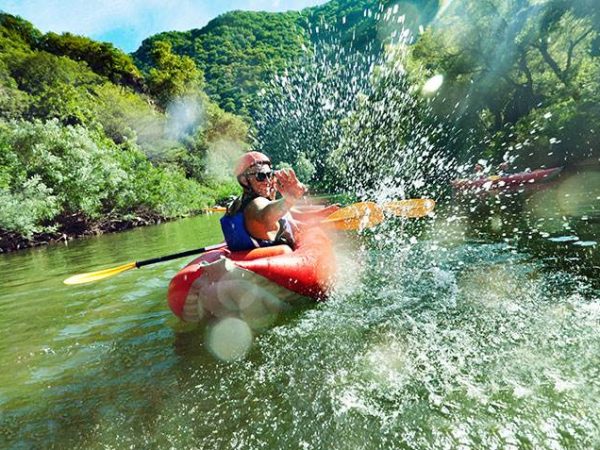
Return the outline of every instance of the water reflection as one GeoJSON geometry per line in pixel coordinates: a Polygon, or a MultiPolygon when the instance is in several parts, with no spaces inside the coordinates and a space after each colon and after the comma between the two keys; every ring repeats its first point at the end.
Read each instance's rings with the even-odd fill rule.
{"type": "Polygon", "coordinates": [[[454,213],[466,222],[469,237],[487,240],[502,241],[545,261],[551,266],[587,276],[594,281],[599,279],[600,271],[600,253],[597,243],[600,236],[600,171],[592,170],[567,170],[559,176],[557,181],[532,192],[514,193],[464,199],[462,203],[454,209],[454,213]]]}

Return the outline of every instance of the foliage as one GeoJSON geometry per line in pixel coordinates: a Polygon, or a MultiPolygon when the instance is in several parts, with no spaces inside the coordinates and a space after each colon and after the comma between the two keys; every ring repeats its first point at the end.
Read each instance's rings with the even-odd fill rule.
{"type": "Polygon", "coordinates": [[[133,144],[118,146],[98,132],[92,132],[80,126],[64,126],[56,120],[48,122],[10,122],[0,124],[0,196],[3,202],[0,218],[0,228],[28,235],[58,226],[65,217],[75,215],[94,220],[104,216],[118,217],[128,217],[135,214],[152,213],[165,217],[175,217],[198,211],[217,200],[214,189],[204,187],[189,179],[175,167],[160,168],[151,164],[142,152],[133,144]]]}
{"type": "Polygon", "coordinates": [[[332,36],[336,37],[340,44],[347,48],[361,51],[368,50],[377,54],[384,46],[392,41],[404,29],[409,30],[415,34],[420,26],[428,25],[434,17],[439,7],[439,0],[414,0],[398,2],[397,0],[356,0],[352,1],[336,0],[331,0],[322,5],[305,9],[303,15],[307,28],[313,31],[311,35],[314,41],[330,40],[332,36]]]}
{"type": "Polygon", "coordinates": [[[206,81],[206,92],[225,110],[251,119],[260,108],[261,104],[258,95],[274,75],[283,75],[286,70],[300,63],[301,58],[312,51],[312,43],[339,41],[346,49],[361,50],[370,49],[376,54],[391,37],[405,25],[416,29],[417,25],[429,23],[437,10],[438,0],[414,0],[402,3],[399,9],[394,1],[362,0],[343,1],[333,0],[323,5],[297,12],[275,13],[235,11],[224,14],[209,22],[204,28],[181,32],[160,33],[145,40],[134,54],[137,63],[147,71],[153,66],[151,54],[154,43],[158,41],[170,42],[175,53],[193,58],[199,68],[203,70],[206,81]],[[396,20],[401,13],[407,15],[407,22],[399,25],[396,20]],[[392,10],[397,12],[391,21],[392,10]]]}
{"type": "Polygon", "coordinates": [[[26,93],[18,89],[17,82],[11,75],[5,63],[0,60],[0,119],[14,119],[23,116],[30,106],[31,97],[26,93]]]}
{"type": "Polygon", "coordinates": [[[152,52],[157,41],[169,42],[176,54],[191,57],[203,72],[206,82],[206,91],[225,111],[238,113],[248,117],[258,104],[256,95],[272,75],[282,71],[291,62],[301,55],[303,45],[309,45],[304,29],[298,26],[299,13],[231,12],[212,20],[205,28],[183,32],[172,32],[159,34],[145,40],[134,55],[139,65],[147,70],[154,66],[152,52]]]}
{"type": "Polygon", "coordinates": [[[197,69],[193,60],[186,56],[179,56],[172,53],[171,46],[168,42],[158,41],[154,43],[150,52],[150,56],[154,67],[150,69],[147,80],[150,93],[156,98],[161,106],[166,109],[169,103],[179,98],[190,94],[200,90],[203,82],[203,73],[197,69]]]}
{"type": "Polygon", "coordinates": [[[478,2],[464,0],[453,2],[438,20],[413,47],[409,68],[424,79],[436,73],[444,74],[446,81],[434,102],[434,107],[439,116],[465,130],[476,130],[470,143],[467,132],[460,146],[464,151],[477,142],[476,153],[481,152],[481,144],[487,145],[493,158],[507,157],[507,151],[525,165],[530,163],[558,165],[590,156],[588,150],[597,139],[585,132],[569,141],[570,148],[549,148],[550,139],[559,140],[565,132],[548,127],[540,130],[540,116],[558,110],[561,124],[581,130],[595,129],[600,120],[591,104],[599,102],[600,60],[594,50],[600,36],[598,31],[599,15],[588,0],[538,2],[531,0],[498,0],[478,2]]]}
{"type": "Polygon", "coordinates": [[[85,37],[66,33],[59,35],[55,33],[48,33],[39,39],[39,43],[35,48],[60,56],[65,56],[76,61],[85,61],[94,72],[107,78],[115,84],[121,84],[138,90],[142,90],[143,82],[141,74],[130,56],[115,48],[112,44],[104,42],[97,42],[85,37]]]}
{"type": "Polygon", "coordinates": [[[57,118],[68,124],[82,124],[89,123],[92,118],[90,107],[93,101],[89,91],[85,87],[95,85],[99,80],[96,75],[78,63],[65,57],[57,57],[45,52],[35,52],[14,63],[11,75],[16,80],[20,90],[30,94],[31,100],[29,107],[25,115],[26,118],[57,118]]]}
{"type": "Polygon", "coordinates": [[[296,167],[296,173],[298,177],[301,181],[308,182],[314,177],[316,173],[316,169],[315,165],[304,153],[300,152],[298,156],[295,167],[296,167]]]}
{"type": "Polygon", "coordinates": [[[157,126],[162,122],[161,116],[149,103],[147,99],[124,87],[108,82],[93,86],[90,93],[94,101],[88,106],[94,117],[94,122],[100,125],[107,137],[111,138],[115,143],[119,144],[129,140],[144,146],[146,142],[150,142],[155,138],[157,126]]]}
{"type": "Polygon", "coordinates": [[[39,181],[39,177],[33,176],[22,183],[19,189],[12,191],[0,186],[0,202],[3,206],[0,210],[0,228],[3,229],[17,232],[29,238],[34,233],[38,233],[51,230],[52,227],[42,225],[56,216],[60,211],[57,199],[51,194],[52,190],[39,181]]]}
{"type": "Polygon", "coordinates": [[[42,37],[42,33],[38,30],[30,23],[19,17],[0,12],[0,36],[7,41],[20,44],[24,44],[24,47],[35,47],[42,37]]]}
{"type": "Polygon", "coordinates": [[[153,50],[154,66],[144,81],[131,59],[110,45],[71,35],[42,34],[27,22],[8,15],[0,15],[0,200],[3,206],[0,215],[0,229],[27,235],[61,228],[74,216],[90,223],[108,218],[126,219],[136,215],[174,217],[190,214],[229,195],[234,191],[229,169],[233,153],[237,155],[246,148],[247,125],[239,118],[220,109],[202,90],[202,73],[191,59],[173,54],[167,43],[157,43],[153,50]],[[227,173],[215,177],[213,160],[227,164],[227,173]],[[138,91],[147,84],[150,96],[138,91]]]}

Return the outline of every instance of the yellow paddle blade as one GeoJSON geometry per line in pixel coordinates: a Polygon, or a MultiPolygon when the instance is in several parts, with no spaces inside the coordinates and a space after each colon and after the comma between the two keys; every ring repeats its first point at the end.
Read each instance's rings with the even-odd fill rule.
{"type": "Polygon", "coordinates": [[[96,281],[113,276],[128,270],[136,268],[136,262],[132,262],[116,267],[102,270],[94,272],[79,274],[72,276],[64,280],[64,284],[71,285],[81,284],[96,281]]]}
{"type": "Polygon", "coordinates": [[[410,218],[418,218],[423,217],[432,212],[435,206],[435,201],[431,199],[406,199],[408,200],[393,201],[385,203],[383,206],[386,211],[398,216],[410,218]]]}
{"type": "Polygon", "coordinates": [[[226,207],[218,206],[216,206],[214,207],[207,208],[203,211],[206,212],[210,212],[208,213],[217,212],[224,212],[226,211],[226,207]]]}
{"type": "Polygon", "coordinates": [[[375,202],[360,202],[340,209],[326,218],[320,223],[327,224],[332,224],[337,230],[361,230],[375,226],[384,221],[384,215],[382,210],[375,202]]]}

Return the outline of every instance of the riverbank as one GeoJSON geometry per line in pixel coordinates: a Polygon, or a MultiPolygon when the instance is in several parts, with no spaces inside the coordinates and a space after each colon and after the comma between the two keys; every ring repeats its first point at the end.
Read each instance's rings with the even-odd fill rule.
{"type": "Polygon", "coordinates": [[[56,231],[51,232],[35,233],[29,238],[18,233],[0,229],[0,253],[8,253],[28,248],[64,242],[83,237],[123,231],[139,227],[158,224],[180,218],[178,217],[167,218],[155,213],[143,213],[127,219],[120,217],[108,217],[92,221],[81,215],[75,214],[62,218],[56,231]]]}
{"type": "MultiPolygon", "coordinates": [[[[124,231],[150,225],[157,225],[162,223],[207,213],[222,213],[227,202],[231,200],[231,196],[218,200],[213,207],[181,216],[167,217],[151,212],[141,213],[132,218],[126,219],[122,217],[105,217],[101,219],[92,221],[82,215],[75,214],[59,218],[56,231],[51,232],[35,233],[28,238],[19,233],[10,231],[0,228],[0,254],[12,252],[29,248],[65,242],[80,238],[124,231]]],[[[339,199],[344,197],[339,195],[324,195],[310,197],[310,204],[324,203],[328,200],[339,199]]]]}

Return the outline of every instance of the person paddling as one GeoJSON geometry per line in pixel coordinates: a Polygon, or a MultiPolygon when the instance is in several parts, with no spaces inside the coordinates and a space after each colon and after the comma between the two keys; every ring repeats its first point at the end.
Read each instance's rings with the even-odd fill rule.
{"type": "Polygon", "coordinates": [[[262,153],[254,151],[245,154],[240,158],[235,168],[234,173],[243,190],[242,195],[232,202],[228,207],[225,216],[220,220],[224,236],[230,250],[238,251],[281,244],[287,244],[293,248],[295,243],[294,234],[296,225],[292,217],[289,213],[291,208],[303,197],[307,189],[297,178],[293,169],[285,169],[274,172],[269,158],[262,153]],[[277,199],[277,192],[281,193],[281,198],[277,199]]]}

